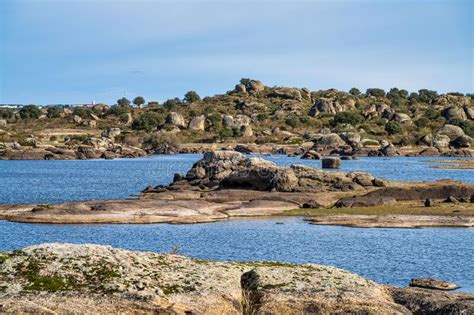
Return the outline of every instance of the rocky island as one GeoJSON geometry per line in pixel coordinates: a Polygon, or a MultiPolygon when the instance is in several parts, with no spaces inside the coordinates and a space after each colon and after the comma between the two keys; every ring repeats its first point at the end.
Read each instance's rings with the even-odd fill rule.
{"type": "Polygon", "coordinates": [[[248,158],[236,151],[211,151],[205,153],[203,158],[194,164],[186,174],[175,174],[173,183],[167,186],[148,187],[138,197],[125,200],[83,201],[58,204],[16,205],[0,205],[0,219],[20,222],[41,223],[197,223],[225,220],[229,218],[284,215],[304,215],[312,224],[329,224],[365,227],[404,227],[447,226],[474,227],[474,186],[451,181],[443,181],[432,183],[388,182],[362,172],[347,173],[317,169],[301,165],[281,167],[270,161],[256,157],[248,158]]]}
{"type": "Polygon", "coordinates": [[[425,288],[402,288],[380,285],[357,275],[333,267],[311,264],[300,265],[274,262],[220,262],[195,259],[177,255],[130,251],[97,245],[41,244],[14,251],[0,252],[0,313],[42,314],[65,313],[77,314],[88,313],[179,314],[304,314],[350,313],[367,314],[472,314],[474,310],[474,295],[465,293],[451,293],[425,288]]]}

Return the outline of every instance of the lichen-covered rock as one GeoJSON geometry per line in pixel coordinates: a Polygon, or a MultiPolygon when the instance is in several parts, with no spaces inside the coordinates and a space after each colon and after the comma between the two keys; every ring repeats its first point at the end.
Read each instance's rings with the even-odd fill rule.
{"type": "Polygon", "coordinates": [[[449,121],[453,119],[458,119],[465,120],[467,117],[464,108],[457,106],[450,106],[452,107],[445,108],[441,113],[442,116],[445,117],[447,121],[449,121]]]}
{"type": "Polygon", "coordinates": [[[338,134],[334,133],[331,133],[327,134],[321,134],[312,139],[313,143],[314,143],[313,148],[314,149],[320,149],[337,148],[340,146],[348,145],[346,143],[338,134]]]}
{"type": "Polygon", "coordinates": [[[385,287],[354,274],[332,267],[313,264],[302,265],[273,262],[225,262],[207,261],[175,255],[130,251],[99,245],[56,244],[37,245],[13,252],[0,252],[0,287],[2,291],[0,298],[1,311],[8,313],[71,313],[111,313],[202,314],[280,314],[325,313],[408,314],[407,309],[395,303],[385,287]]]}
{"type": "Polygon", "coordinates": [[[205,130],[205,118],[202,114],[201,116],[197,116],[192,119],[189,124],[188,129],[192,130],[203,131],[205,130]]]}

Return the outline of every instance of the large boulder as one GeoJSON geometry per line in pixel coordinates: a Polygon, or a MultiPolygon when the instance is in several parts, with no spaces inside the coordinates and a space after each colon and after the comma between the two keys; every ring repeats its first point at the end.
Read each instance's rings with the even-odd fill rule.
{"type": "Polygon", "coordinates": [[[339,148],[337,147],[346,145],[346,143],[338,134],[334,133],[330,133],[328,134],[321,134],[312,139],[313,143],[314,143],[313,148],[313,149],[324,148],[339,148]]]}
{"type": "Polygon", "coordinates": [[[6,127],[7,125],[7,121],[3,119],[0,119],[0,127],[6,127]]]}
{"type": "Polygon", "coordinates": [[[338,135],[346,142],[346,143],[353,147],[357,146],[360,142],[361,141],[361,137],[359,133],[353,132],[343,132],[338,135]]]}
{"type": "Polygon", "coordinates": [[[186,123],[182,115],[176,112],[170,112],[167,117],[166,119],[166,123],[176,126],[184,128],[186,127],[186,123]]]}
{"type": "Polygon", "coordinates": [[[464,108],[466,115],[467,119],[474,120],[474,107],[469,106],[465,106],[464,108]]]}
{"type": "Polygon", "coordinates": [[[457,119],[466,120],[467,117],[465,112],[464,108],[457,106],[452,106],[445,108],[441,113],[442,116],[446,118],[447,121],[449,121],[453,119],[457,119]]]}
{"type": "Polygon", "coordinates": [[[188,126],[188,129],[192,130],[203,131],[205,130],[205,116],[201,115],[202,116],[197,116],[193,118],[190,122],[188,126]]]}
{"type": "Polygon", "coordinates": [[[454,147],[457,148],[467,148],[471,147],[474,143],[474,139],[466,135],[462,135],[453,140],[450,144],[454,147]]]}
{"type": "Polygon", "coordinates": [[[320,98],[320,99],[316,101],[314,105],[309,109],[308,115],[314,117],[318,115],[320,113],[326,113],[335,114],[336,110],[333,104],[332,100],[325,98],[320,98]]]}
{"type": "Polygon", "coordinates": [[[464,133],[463,129],[457,126],[449,124],[447,124],[440,128],[437,133],[440,135],[444,135],[448,136],[451,140],[453,140],[458,137],[464,135],[464,133]]]}
{"type": "Polygon", "coordinates": [[[444,149],[448,147],[450,142],[450,138],[448,136],[440,134],[436,134],[433,138],[432,140],[433,146],[437,148],[438,149],[444,149]]]}
{"type": "Polygon", "coordinates": [[[252,137],[254,134],[251,126],[249,125],[242,125],[240,128],[241,136],[244,137],[252,137]]]}
{"type": "Polygon", "coordinates": [[[235,92],[238,93],[246,93],[247,91],[246,86],[243,84],[237,84],[234,89],[235,92]]]}
{"type": "Polygon", "coordinates": [[[392,119],[393,120],[397,122],[404,124],[411,124],[412,122],[412,121],[409,115],[402,113],[394,113],[392,119]]]}

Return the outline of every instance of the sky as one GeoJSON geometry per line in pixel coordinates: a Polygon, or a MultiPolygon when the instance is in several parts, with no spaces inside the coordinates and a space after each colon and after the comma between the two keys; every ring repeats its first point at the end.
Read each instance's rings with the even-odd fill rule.
{"type": "Polygon", "coordinates": [[[220,94],[232,89],[241,78],[255,78],[270,86],[308,87],[312,90],[332,88],[346,91],[353,87],[363,90],[372,87],[388,89],[395,87],[415,91],[424,87],[442,92],[459,91],[465,93],[474,93],[473,37],[474,29],[474,0],[419,1],[395,0],[312,1],[306,0],[237,0],[157,0],[0,0],[0,103],[45,104],[72,104],[96,102],[115,103],[118,98],[125,96],[131,99],[138,95],[160,102],[172,97],[183,97],[186,91],[195,90],[202,96],[220,94]]]}

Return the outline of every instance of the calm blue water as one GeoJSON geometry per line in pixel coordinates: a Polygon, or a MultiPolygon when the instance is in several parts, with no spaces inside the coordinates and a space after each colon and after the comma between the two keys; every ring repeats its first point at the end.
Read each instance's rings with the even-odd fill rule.
{"type": "MultiPolygon", "coordinates": [[[[56,203],[70,201],[97,199],[118,199],[125,198],[142,190],[149,185],[168,184],[176,172],[185,173],[202,155],[159,155],[136,159],[49,161],[0,161],[0,204],[11,203],[56,203]]],[[[454,170],[429,168],[432,163],[422,162],[426,160],[431,160],[439,158],[412,158],[399,157],[395,158],[362,158],[352,161],[342,161],[342,171],[365,171],[386,179],[397,180],[430,181],[447,178],[474,183],[474,170],[454,170]]],[[[301,164],[317,167],[321,167],[321,161],[303,160],[297,158],[279,155],[263,157],[282,165],[301,164]]]]}
{"type": "Polygon", "coordinates": [[[155,224],[151,225],[65,225],[25,224],[0,221],[0,250],[18,249],[33,244],[48,242],[90,243],[105,244],[127,249],[165,252],[176,246],[186,255],[203,259],[248,261],[263,260],[272,260],[299,263],[309,262],[336,266],[359,274],[380,283],[406,286],[411,277],[436,277],[457,283],[462,286],[462,291],[474,292],[474,270],[472,266],[474,259],[472,248],[474,243],[474,229],[462,228],[455,229],[441,228],[419,229],[359,229],[355,228],[311,225],[298,218],[232,220],[206,224],[184,225],[155,224]]]}

